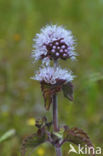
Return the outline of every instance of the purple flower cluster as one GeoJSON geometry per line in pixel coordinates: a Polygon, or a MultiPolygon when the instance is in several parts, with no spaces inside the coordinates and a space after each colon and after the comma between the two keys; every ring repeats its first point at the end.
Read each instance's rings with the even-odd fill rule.
{"type": "MultiPolygon", "coordinates": [[[[56,40],[47,44],[43,45],[46,46],[47,51],[47,55],[45,55],[51,59],[54,58],[55,60],[59,59],[57,58],[66,59],[70,57],[69,54],[70,50],[69,46],[65,43],[63,39],[58,39],[60,40],[56,40]]],[[[42,55],[42,58],[46,56],[44,55],[42,55]]]]}
{"type": "Polygon", "coordinates": [[[57,81],[62,80],[66,83],[71,82],[74,78],[74,76],[70,73],[72,72],[64,69],[63,69],[57,65],[57,66],[50,67],[50,62],[52,59],[55,63],[59,59],[65,60],[69,58],[73,60],[75,59],[76,55],[75,51],[74,53],[75,48],[74,45],[75,43],[74,38],[70,30],[67,30],[63,28],[65,27],[54,25],[48,25],[41,29],[41,30],[39,34],[36,34],[36,36],[33,40],[35,41],[35,44],[33,46],[34,49],[32,55],[33,57],[36,61],[41,60],[42,60],[42,67],[32,78],[32,79],[37,80],[41,82],[45,82],[45,83],[53,85],[57,83],[57,81]]]}
{"type": "Polygon", "coordinates": [[[74,60],[77,54],[73,51],[75,51],[75,47],[74,45],[75,43],[74,38],[70,30],[67,30],[63,28],[65,27],[54,25],[47,25],[46,27],[42,28],[39,34],[36,34],[36,37],[32,40],[36,43],[32,45],[34,49],[32,55],[32,56],[36,61],[38,60],[42,60],[43,63],[47,63],[45,64],[48,65],[50,61],[50,60],[54,60],[61,59],[65,60],[69,58],[72,58],[70,59],[74,60]]]}

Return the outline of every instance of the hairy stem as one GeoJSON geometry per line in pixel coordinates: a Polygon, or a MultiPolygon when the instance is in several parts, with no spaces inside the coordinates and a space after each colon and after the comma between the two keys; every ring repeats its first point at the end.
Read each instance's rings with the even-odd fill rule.
{"type": "MultiPolygon", "coordinates": [[[[55,132],[59,131],[58,120],[58,109],[57,96],[55,93],[53,96],[53,124],[54,130],[55,132]]],[[[62,156],[62,154],[61,147],[55,147],[56,152],[56,156],[62,156]]],[[[55,71],[58,65],[58,62],[56,61],[54,61],[54,67],[55,71]]]]}
{"type": "MultiPolygon", "coordinates": [[[[55,95],[57,94],[53,95],[53,122],[54,130],[56,133],[59,129],[58,124],[58,106],[57,99],[57,95],[55,95]]],[[[56,147],[56,156],[62,156],[62,152],[60,147],[56,147]]]]}
{"type": "Polygon", "coordinates": [[[54,131],[58,131],[58,109],[57,98],[56,94],[54,95],[53,96],[53,121],[54,131]]]}
{"type": "Polygon", "coordinates": [[[56,148],[56,155],[58,156],[62,156],[62,153],[61,148],[56,148]]]}

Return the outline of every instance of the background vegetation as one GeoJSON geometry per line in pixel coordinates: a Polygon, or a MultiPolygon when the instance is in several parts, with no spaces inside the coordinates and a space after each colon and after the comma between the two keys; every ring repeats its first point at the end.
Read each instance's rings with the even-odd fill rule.
{"type": "MultiPolygon", "coordinates": [[[[93,143],[97,146],[103,147],[103,51],[102,53],[103,45],[103,1],[101,0],[40,0],[7,0],[9,1],[0,0],[0,136],[1,136],[10,129],[14,129],[16,131],[16,135],[5,141],[0,144],[0,156],[20,156],[20,147],[23,137],[34,132],[35,128],[34,124],[36,116],[37,117],[43,116],[46,113],[49,119],[51,119],[51,113],[49,112],[45,112],[44,106],[43,99],[39,83],[32,80],[30,78],[33,74],[35,69],[37,69],[37,65],[33,66],[31,58],[32,44],[32,39],[42,26],[44,26],[49,23],[61,25],[65,25],[69,30],[70,28],[77,39],[78,46],[77,47],[77,51],[79,54],[77,62],[71,62],[69,59],[66,64],[62,62],[63,66],[66,66],[72,70],[77,76],[74,81],[75,91],[74,101],[75,102],[71,103],[63,97],[62,93],[59,94],[59,119],[62,124],[66,123],[71,127],[75,126],[80,127],[86,131],[91,138],[93,143]]],[[[36,149],[32,154],[32,156],[50,156],[55,155],[54,149],[49,145],[46,144],[36,149]]],[[[69,144],[63,146],[63,150],[64,156],[68,155],[67,153],[69,149],[69,144]]]]}

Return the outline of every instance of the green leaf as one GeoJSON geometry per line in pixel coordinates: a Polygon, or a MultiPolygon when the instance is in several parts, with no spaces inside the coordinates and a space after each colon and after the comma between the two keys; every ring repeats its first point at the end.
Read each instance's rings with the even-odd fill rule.
{"type": "Polygon", "coordinates": [[[53,122],[48,122],[46,117],[45,116],[40,119],[36,120],[36,126],[38,129],[36,133],[32,134],[29,136],[25,137],[25,139],[23,141],[21,151],[21,155],[24,156],[25,156],[26,152],[28,152],[27,149],[30,148],[35,148],[43,143],[47,141],[49,141],[49,137],[50,137],[48,129],[49,130],[50,130],[52,123],[53,122]]]}
{"type": "Polygon", "coordinates": [[[42,90],[45,103],[45,106],[46,110],[49,110],[52,100],[51,89],[50,85],[43,82],[42,81],[41,86],[42,90]]]}
{"type": "Polygon", "coordinates": [[[16,130],[14,129],[12,129],[3,134],[0,138],[0,143],[10,138],[16,134],[16,130]]]}
{"type": "Polygon", "coordinates": [[[54,135],[58,137],[58,139],[61,139],[62,138],[62,134],[61,134],[58,132],[53,132],[54,135]]]}
{"type": "Polygon", "coordinates": [[[62,139],[63,138],[64,128],[59,128],[61,129],[57,132],[53,132],[53,134],[57,136],[58,138],[62,139]]]}
{"type": "Polygon", "coordinates": [[[71,101],[73,101],[73,86],[71,82],[67,82],[69,83],[64,84],[62,88],[64,96],[71,101]]]}
{"type": "Polygon", "coordinates": [[[58,79],[56,83],[57,84],[51,84],[53,85],[49,84],[48,84],[43,81],[41,82],[41,86],[42,90],[45,103],[45,106],[46,110],[49,110],[50,106],[52,102],[52,99],[53,95],[60,91],[62,87],[65,82],[65,80],[59,79],[58,79]]]}
{"type": "Polygon", "coordinates": [[[24,156],[25,156],[27,148],[35,148],[46,141],[46,137],[44,133],[42,135],[41,131],[38,135],[38,133],[35,133],[31,135],[26,137],[23,141],[21,151],[21,155],[24,156]]]}
{"type": "Polygon", "coordinates": [[[45,99],[45,106],[46,110],[49,110],[52,100],[51,96],[49,95],[47,95],[45,99]]]}
{"type": "Polygon", "coordinates": [[[77,145],[80,144],[85,145],[86,144],[88,146],[93,146],[91,142],[89,137],[88,136],[83,130],[78,128],[74,128],[70,129],[69,128],[65,130],[64,133],[64,140],[71,142],[77,145]]]}

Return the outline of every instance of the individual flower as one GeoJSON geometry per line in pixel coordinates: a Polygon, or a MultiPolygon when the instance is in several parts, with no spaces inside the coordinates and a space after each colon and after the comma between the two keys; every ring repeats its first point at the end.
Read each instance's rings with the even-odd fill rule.
{"type": "Polygon", "coordinates": [[[49,110],[50,106],[52,102],[52,99],[53,95],[60,91],[62,88],[64,96],[68,98],[68,99],[72,101],[73,99],[73,95],[72,97],[73,91],[73,86],[71,82],[74,78],[75,77],[71,74],[70,70],[69,72],[65,69],[61,69],[60,67],[56,67],[56,68],[51,67],[47,66],[49,67],[41,68],[40,69],[32,79],[40,81],[43,94],[45,103],[45,106],[46,110],[49,110]]]}
{"type": "Polygon", "coordinates": [[[55,84],[60,80],[61,80],[66,83],[67,82],[69,82],[73,80],[74,79],[74,75],[73,77],[70,70],[69,73],[66,69],[62,69],[59,67],[55,68],[48,66],[49,67],[40,68],[39,72],[38,70],[35,76],[33,77],[32,78],[32,79],[37,80],[41,82],[45,82],[45,83],[53,85],[54,84],[55,84]]]}
{"type": "Polygon", "coordinates": [[[73,36],[70,30],[65,30],[63,26],[52,25],[48,25],[41,29],[41,30],[39,34],[36,34],[36,37],[32,40],[36,43],[35,44],[33,44],[34,51],[33,49],[32,57],[36,60],[42,59],[44,64],[45,63],[48,64],[50,60],[54,60],[61,59],[65,60],[66,59],[71,58],[72,60],[75,59],[76,53],[74,52],[75,48],[74,46],[75,42],[73,38],[73,36]]]}

